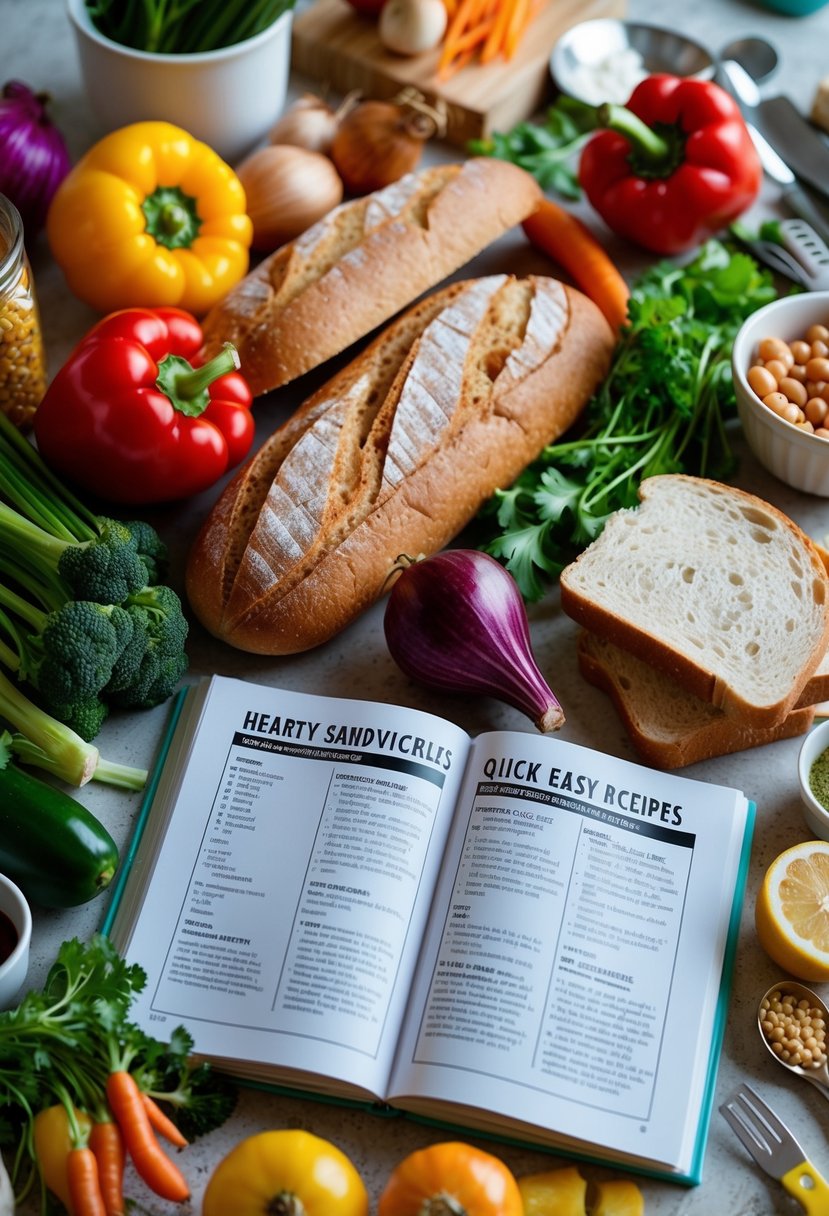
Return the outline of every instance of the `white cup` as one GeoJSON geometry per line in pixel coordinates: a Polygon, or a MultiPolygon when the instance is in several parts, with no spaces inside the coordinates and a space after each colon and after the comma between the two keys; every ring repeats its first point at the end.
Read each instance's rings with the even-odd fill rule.
{"type": "Polygon", "coordinates": [[[0,874],[0,910],[11,922],[17,934],[17,942],[9,956],[0,965],[0,1009],[9,1009],[14,1003],[27,977],[32,927],[32,920],[30,908],[22,892],[6,875],[0,874]]]}
{"type": "Polygon", "coordinates": [[[249,39],[214,51],[189,54],[154,54],[121,45],[102,35],[93,24],[85,0],[66,0],[76,39],[85,88],[92,108],[106,133],[141,120],[163,120],[174,124],[208,145],[232,166],[265,137],[284,107],[289,75],[292,10],[287,10],[271,26],[249,39]]]}

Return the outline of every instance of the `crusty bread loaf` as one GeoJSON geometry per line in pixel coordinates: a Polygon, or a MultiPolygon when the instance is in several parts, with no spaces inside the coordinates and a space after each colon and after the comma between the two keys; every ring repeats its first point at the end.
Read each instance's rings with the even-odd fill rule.
{"type": "Polygon", "coordinates": [[[639,506],[613,514],[598,538],[561,575],[561,608],[587,629],[614,642],[671,676],[687,691],[756,727],[779,724],[797,703],[804,686],[825,656],[829,642],[829,577],[815,545],[786,515],[756,496],[719,483],[683,475],[659,475],[642,482],[639,506]]]}
{"type": "Polygon", "coordinates": [[[415,305],[306,402],[232,479],[203,525],[187,561],[186,584],[191,607],[209,631],[240,649],[275,655],[302,651],[327,640],[382,595],[399,554],[428,554],[441,549],[461,530],[495,489],[510,484],[543,447],[571,425],[608,368],[615,337],[597,308],[582,294],[550,278],[498,275],[452,284],[415,305]]]}
{"type": "Polygon", "coordinates": [[[534,210],[542,194],[535,180],[523,169],[493,158],[472,158],[466,162],[432,167],[408,175],[381,191],[340,205],[301,236],[263,261],[208,314],[203,323],[206,356],[214,355],[226,341],[235,344],[243,371],[255,396],[285,384],[349,347],[435,286],[534,210]]]}
{"type": "Polygon", "coordinates": [[[587,680],[609,694],[637,752],[645,762],[661,769],[673,769],[805,733],[815,720],[814,704],[792,710],[778,725],[764,728],[749,726],[710,704],[688,693],[667,676],[611,642],[582,631],[578,639],[577,652],[580,670],[587,680]]]}

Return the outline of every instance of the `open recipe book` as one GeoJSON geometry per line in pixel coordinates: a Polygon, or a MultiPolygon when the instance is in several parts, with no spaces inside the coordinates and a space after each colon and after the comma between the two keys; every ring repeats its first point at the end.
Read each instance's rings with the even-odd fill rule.
{"type": "Polygon", "coordinates": [[[738,791],[650,770],[555,738],[519,731],[469,736],[447,720],[398,706],[307,695],[216,676],[186,691],[104,926],[120,950],[149,974],[133,1016],[157,1037],[183,1023],[194,1036],[196,1053],[239,1077],[340,1099],[379,1102],[420,1117],[690,1182],[699,1181],[726,1011],[728,981],[746,875],[754,808],[738,791]]]}

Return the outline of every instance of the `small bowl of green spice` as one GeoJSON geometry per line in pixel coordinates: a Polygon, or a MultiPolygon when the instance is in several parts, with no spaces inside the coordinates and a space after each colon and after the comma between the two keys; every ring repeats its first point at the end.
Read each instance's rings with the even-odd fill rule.
{"type": "Polygon", "coordinates": [[[825,719],[813,728],[806,736],[801,746],[798,761],[798,771],[804,817],[817,838],[829,840],[829,719],[825,719]]]}

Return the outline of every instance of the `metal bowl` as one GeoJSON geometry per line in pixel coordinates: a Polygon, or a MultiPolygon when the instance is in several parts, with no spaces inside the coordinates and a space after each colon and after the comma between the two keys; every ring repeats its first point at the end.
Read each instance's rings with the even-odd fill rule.
{"type": "Polygon", "coordinates": [[[558,40],[551,55],[550,70],[555,85],[562,93],[590,104],[600,104],[606,101],[624,104],[638,80],[649,74],[664,72],[679,76],[692,76],[707,79],[714,75],[715,62],[708,50],[696,41],[667,29],[643,23],[606,18],[587,21],[575,25],[558,40]]]}

